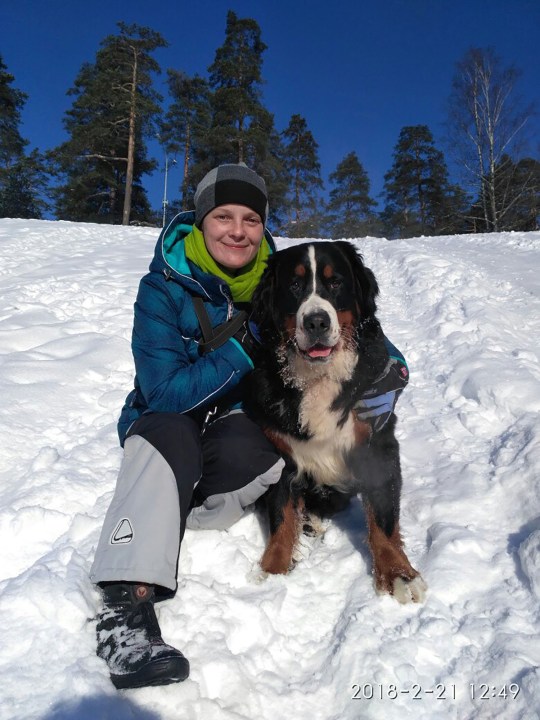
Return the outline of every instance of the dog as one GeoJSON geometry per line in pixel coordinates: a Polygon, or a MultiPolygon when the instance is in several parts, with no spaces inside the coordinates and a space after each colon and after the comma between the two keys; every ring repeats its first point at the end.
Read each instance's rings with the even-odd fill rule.
{"type": "Polygon", "coordinates": [[[392,365],[384,335],[376,316],[377,280],[348,241],[322,241],[291,246],[272,255],[252,299],[251,322],[257,328],[260,344],[249,379],[247,410],[286,460],[282,478],[265,493],[262,499],[269,520],[270,536],[260,564],[264,574],[284,574],[290,571],[301,531],[313,533],[320,521],[346,508],[351,499],[360,493],[365,510],[376,591],[394,596],[400,602],[423,602],[427,584],[411,565],[404,550],[399,528],[401,484],[399,445],[395,435],[396,417],[391,406],[382,423],[366,417],[364,398],[392,365]]]}

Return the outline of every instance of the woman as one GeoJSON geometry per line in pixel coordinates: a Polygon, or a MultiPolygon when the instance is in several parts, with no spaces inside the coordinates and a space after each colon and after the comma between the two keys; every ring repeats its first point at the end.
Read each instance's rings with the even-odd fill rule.
{"type": "Polygon", "coordinates": [[[124,688],[183,681],[189,675],[189,663],[180,651],[163,642],[153,603],[175,594],[178,556],[185,528],[227,528],[280,476],[284,463],[261,431],[240,409],[239,382],[253,367],[250,355],[253,345],[241,308],[246,307],[265,267],[265,259],[276,250],[271,235],[264,229],[269,207],[264,180],[244,165],[223,165],[210,171],[199,184],[195,196],[195,212],[180,213],[159,237],[149,273],[142,278],[135,306],[132,345],[136,369],[135,388],[128,397],[117,428],[125,452],[113,499],[106,517],[91,572],[91,579],[102,588],[104,606],[97,623],[98,655],[107,661],[114,686],[124,688]],[[202,336],[206,318],[218,340],[202,336]]]}

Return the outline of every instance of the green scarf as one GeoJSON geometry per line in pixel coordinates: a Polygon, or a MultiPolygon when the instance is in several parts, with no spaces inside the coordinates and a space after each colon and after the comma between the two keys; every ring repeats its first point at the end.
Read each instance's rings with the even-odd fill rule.
{"type": "Polygon", "coordinates": [[[229,285],[234,302],[249,302],[266,266],[266,262],[272,250],[264,236],[257,254],[250,263],[235,273],[217,264],[208,251],[202,233],[197,227],[193,226],[192,230],[184,239],[186,257],[204,272],[219,277],[229,285]]]}

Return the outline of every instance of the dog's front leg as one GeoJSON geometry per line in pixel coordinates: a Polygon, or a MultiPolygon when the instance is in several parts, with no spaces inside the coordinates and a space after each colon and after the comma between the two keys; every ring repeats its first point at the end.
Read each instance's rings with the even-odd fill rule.
{"type": "Polygon", "coordinates": [[[270,529],[270,535],[267,546],[261,560],[261,567],[264,572],[271,574],[286,574],[290,570],[293,563],[293,553],[298,540],[299,532],[299,520],[297,504],[290,488],[291,476],[290,472],[286,467],[279,481],[267,491],[265,501],[267,506],[270,529]]]}
{"type": "Polygon", "coordinates": [[[373,567],[376,591],[380,593],[388,593],[392,595],[401,603],[416,602],[423,602],[427,586],[418,572],[412,567],[404,550],[397,518],[393,524],[392,530],[389,535],[380,525],[387,525],[386,521],[382,524],[377,518],[377,511],[370,501],[364,500],[368,527],[368,540],[373,560],[373,567]]]}
{"type": "Polygon", "coordinates": [[[427,586],[418,572],[412,567],[404,550],[399,528],[401,477],[399,457],[399,446],[392,433],[388,436],[378,439],[368,448],[361,449],[361,461],[363,482],[362,497],[366,513],[369,545],[373,560],[373,568],[376,590],[380,593],[390,593],[401,603],[416,602],[423,602],[427,586]]]}

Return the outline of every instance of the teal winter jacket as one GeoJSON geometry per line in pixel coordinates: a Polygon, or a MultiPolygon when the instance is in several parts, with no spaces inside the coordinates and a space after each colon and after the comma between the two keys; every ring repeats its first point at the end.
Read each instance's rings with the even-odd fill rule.
{"type": "MultiPolygon", "coordinates": [[[[134,322],[132,338],[132,348],[135,364],[135,387],[128,395],[118,423],[119,438],[122,445],[131,424],[144,413],[155,412],[191,413],[198,418],[219,402],[221,407],[237,403],[238,397],[235,392],[242,378],[253,366],[250,358],[234,338],[230,338],[220,347],[204,355],[199,353],[199,343],[203,337],[192,299],[196,295],[202,297],[211,322],[214,327],[228,320],[238,311],[234,306],[228,285],[221,279],[203,272],[186,258],[183,240],[191,230],[194,220],[194,212],[185,212],[177,215],[159,236],[149,271],[141,280],[134,308],[134,322]]],[[[269,232],[264,232],[271,248],[275,252],[275,244],[269,232]]]]}

